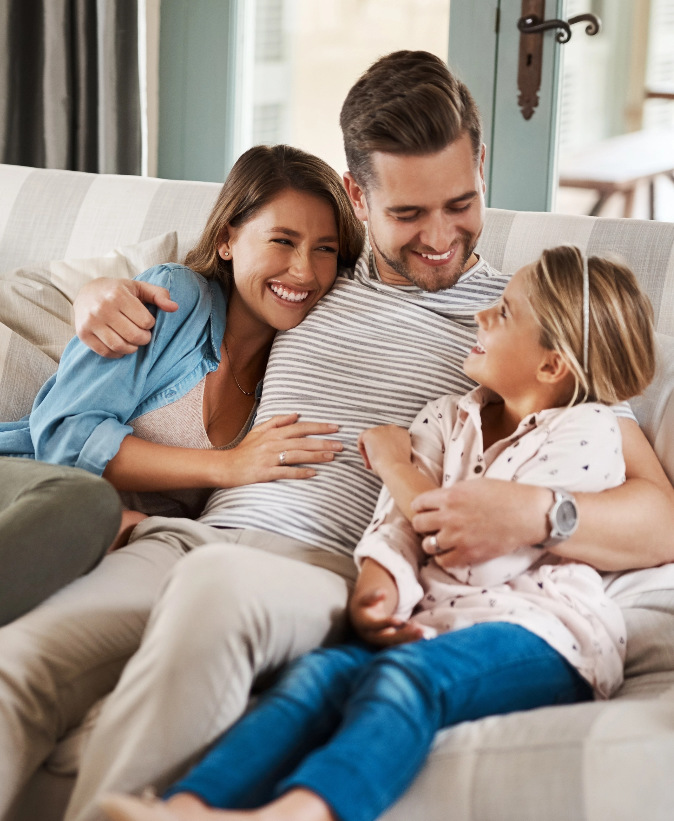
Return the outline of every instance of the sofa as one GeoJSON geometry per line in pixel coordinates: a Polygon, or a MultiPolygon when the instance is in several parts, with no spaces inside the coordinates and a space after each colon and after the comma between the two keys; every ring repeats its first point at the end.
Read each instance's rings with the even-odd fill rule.
{"type": "MultiPolygon", "coordinates": [[[[548,708],[466,723],[438,735],[432,756],[410,791],[383,817],[392,821],[671,821],[674,809],[674,564],[605,577],[608,589],[624,609],[628,628],[626,675],[623,686],[611,701],[548,708]]],[[[61,351],[73,331],[71,301],[81,284],[94,275],[130,276],[156,262],[182,258],[200,230],[219,190],[218,184],[90,174],[0,165],[0,419],[17,418],[29,409],[35,391],[56,366],[61,351]]],[[[497,268],[510,273],[536,258],[545,247],[571,242],[589,254],[619,254],[635,271],[654,305],[659,347],[658,374],[652,386],[633,405],[636,414],[672,481],[674,474],[674,224],[488,209],[479,251],[497,268]]],[[[85,755],[86,725],[96,720],[93,712],[83,727],[72,729],[40,771],[31,780],[7,821],[55,821],[61,819],[80,756],[85,755]]]]}

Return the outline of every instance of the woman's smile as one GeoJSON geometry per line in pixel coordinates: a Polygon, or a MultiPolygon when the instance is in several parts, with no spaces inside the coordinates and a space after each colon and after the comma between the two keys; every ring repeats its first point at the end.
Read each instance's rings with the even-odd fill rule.
{"type": "Polygon", "coordinates": [[[286,330],[297,325],[331,287],[336,276],[339,247],[338,232],[334,211],[329,202],[314,194],[287,189],[272,199],[253,216],[240,226],[229,226],[227,239],[219,249],[221,256],[231,260],[234,283],[242,307],[250,317],[276,330],[286,330]]]}
{"type": "Polygon", "coordinates": [[[283,303],[292,303],[296,304],[304,302],[310,294],[310,290],[298,290],[284,283],[274,281],[267,284],[274,295],[283,303]]]}

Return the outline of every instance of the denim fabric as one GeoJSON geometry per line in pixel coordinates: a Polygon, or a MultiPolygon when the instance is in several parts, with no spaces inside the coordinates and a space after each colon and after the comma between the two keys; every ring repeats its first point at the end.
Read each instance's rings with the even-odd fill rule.
{"type": "Polygon", "coordinates": [[[205,759],[167,793],[192,792],[212,806],[223,808],[253,808],[290,789],[303,786],[321,796],[341,821],[372,821],[404,793],[423,764],[438,730],[467,720],[591,698],[592,689],[566,661],[544,641],[520,626],[503,623],[486,623],[382,651],[358,643],[314,651],[295,662],[275,687],[214,746],[205,759]]]}
{"type": "Polygon", "coordinates": [[[178,311],[167,313],[148,306],[156,316],[151,342],[131,355],[116,359],[104,359],[93,352],[75,337],[66,347],[57,372],[43,386],[37,396],[30,415],[17,422],[0,423],[0,454],[28,457],[51,463],[80,467],[100,475],[109,461],[117,452],[123,438],[133,432],[128,422],[141,415],[177,400],[193,387],[209,372],[217,369],[226,318],[227,299],[219,282],[205,278],[182,265],[168,264],[151,268],[136,279],[166,287],[179,306],[178,311]]]}

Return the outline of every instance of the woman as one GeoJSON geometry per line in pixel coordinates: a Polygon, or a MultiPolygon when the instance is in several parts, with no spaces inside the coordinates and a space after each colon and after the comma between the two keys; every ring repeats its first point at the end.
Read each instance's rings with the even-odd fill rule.
{"type": "MultiPolygon", "coordinates": [[[[211,487],[227,487],[282,478],[308,479],[315,474],[310,464],[332,460],[341,443],[312,437],[337,431],[329,423],[299,422],[296,414],[276,417],[248,434],[275,331],[295,327],[333,284],[339,264],[353,265],[362,247],[363,232],[337,174],[320,159],[288,146],[257,146],[242,155],[231,170],[199,240],[182,264],[159,265],[142,274],[139,279],[168,288],[177,305],[173,312],[158,312],[150,345],[123,359],[103,360],[74,338],[66,349],[56,374],[41,388],[30,415],[19,422],[0,424],[0,453],[84,468],[109,480],[130,505],[146,513],[196,516],[211,487]]],[[[140,519],[139,514],[127,512],[122,530],[140,519]]]]}

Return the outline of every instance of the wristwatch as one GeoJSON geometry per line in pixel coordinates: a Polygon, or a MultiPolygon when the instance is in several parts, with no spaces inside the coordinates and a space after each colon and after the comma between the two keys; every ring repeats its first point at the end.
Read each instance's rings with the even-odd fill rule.
{"type": "Polygon", "coordinates": [[[533,546],[540,549],[546,549],[555,546],[568,539],[576,530],[578,526],[578,511],[575,499],[570,493],[560,489],[550,488],[553,494],[553,503],[548,512],[547,516],[550,526],[550,534],[544,541],[533,546]]]}

